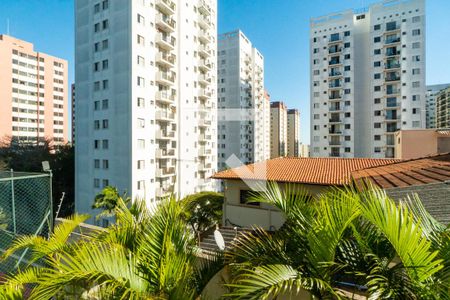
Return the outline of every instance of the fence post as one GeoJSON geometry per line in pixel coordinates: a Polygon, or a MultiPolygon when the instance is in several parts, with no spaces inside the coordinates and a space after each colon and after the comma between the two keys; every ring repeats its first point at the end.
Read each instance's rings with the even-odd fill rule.
{"type": "Polygon", "coordinates": [[[54,226],[53,217],[53,202],[52,185],[52,179],[53,175],[52,174],[52,170],[49,170],[49,193],[50,211],[49,230],[49,236],[53,231],[54,226]]]}
{"type": "Polygon", "coordinates": [[[13,169],[10,169],[11,181],[11,192],[12,210],[13,229],[14,234],[17,234],[16,221],[15,201],[14,180],[14,173],[13,169]]]}

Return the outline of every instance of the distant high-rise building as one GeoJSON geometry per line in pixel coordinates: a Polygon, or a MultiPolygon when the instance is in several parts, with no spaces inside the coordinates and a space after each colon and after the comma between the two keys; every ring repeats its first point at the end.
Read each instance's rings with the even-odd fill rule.
{"type": "Polygon", "coordinates": [[[450,87],[446,87],[448,88],[444,89],[437,93],[436,98],[436,127],[440,129],[449,128],[450,128],[450,87]]]}
{"type": "Polygon", "coordinates": [[[436,128],[436,97],[439,92],[444,89],[450,87],[450,83],[448,84],[427,85],[426,100],[426,128],[436,128]]]}
{"type": "Polygon", "coordinates": [[[306,144],[300,144],[300,157],[310,157],[310,146],[306,144]]]}
{"type": "Polygon", "coordinates": [[[91,208],[94,197],[103,187],[111,185],[128,194],[131,198],[140,197],[152,204],[173,193],[179,198],[195,192],[216,189],[215,184],[209,178],[217,169],[217,141],[216,94],[217,75],[216,62],[217,0],[157,0],[135,1],[127,0],[113,1],[109,0],[93,1],[75,1],[75,37],[76,141],[76,212],[94,214],[91,208]]]}
{"type": "Polygon", "coordinates": [[[310,29],[311,73],[311,153],[312,157],[355,157],[390,158],[395,157],[394,132],[401,129],[410,129],[425,128],[425,96],[426,92],[425,79],[425,0],[408,0],[406,1],[389,1],[373,4],[366,9],[355,11],[351,10],[311,19],[310,29]]]}
{"type": "Polygon", "coordinates": [[[72,112],[71,110],[72,117],[71,132],[72,144],[76,143],[75,142],[75,95],[75,84],[71,84],[71,106],[72,112]]]}
{"type": "Polygon", "coordinates": [[[277,101],[271,103],[271,109],[270,107],[271,117],[271,148],[270,157],[274,158],[288,155],[287,154],[288,134],[287,125],[287,108],[283,101],[277,101]]]}
{"type": "Polygon", "coordinates": [[[45,140],[52,140],[54,144],[62,144],[68,141],[68,90],[67,76],[68,64],[66,60],[33,50],[33,44],[7,35],[0,35],[0,134],[0,138],[10,137],[13,141],[36,144],[45,140]]]}
{"type": "Polygon", "coordinates": [[[218,108],[219,112],[218,131],[218,164],[219,169],[227,168],[227,161],[233,154],[243,163],[247,164],[264,160],[269,158],[270,154],[269,142],[267,140],[267,126],[270,113],[264,89],[264,59],[261,53],[253,47],[251,41],[239,30],[219,35],[218,42],[218,108]]]}
{"type": "Polygon", "coordinates": [[[287,156],[298,157],[300,156],[300,148],[299,150],[300,142],[300,112],[296,109],[288,109],[287,112],[287,156]]]}

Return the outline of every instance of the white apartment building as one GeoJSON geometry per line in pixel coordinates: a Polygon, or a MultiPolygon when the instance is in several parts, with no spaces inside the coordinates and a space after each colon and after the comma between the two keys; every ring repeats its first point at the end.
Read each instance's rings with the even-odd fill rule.
{"type": "Polygon", "coordinates": [[[287,123],[288,121],[287,108],[283,101],[276,101],[271,103],[270,111],[271,125],[270,132],[271,130],[271,147],[270,158],[282,157],[287,155],[288,141],[288,132],[287,123]]]}
{"type": "Polygon", "coordinates": [[[233,154],[243,163],[247,164],[268,159],[270,155],[270,139],[268,135],[270,124],[270,111],[268,97],[264,89],[264,59],[261,53],[253,47],[251,41],[239,30],[219,35],[218,42],[218,133],[218,169],[228,168],[226,162],[233,154]]]}
{"type": "Polygon", "coordinates": [[[75,72],[76,108],[76,212],[95,214],[91,208],[94,197],[105,186],[115,186],[133,198],[138,197],[146,199],[151,204],[174,192],[179,197],[199,191],[215,189],[215,185],[208,179],[216,170],[217,137],[216,96],[217,0],[76,0],[75,4],[76,18],[76,68],[75,72]]]}
{"type": "Polygon", "coordinates": [[[437,106],[436,98],[440,91],[450,87],[450,84],[439,84],[435,85],[428,85],[427,87],[426,98],[426,128],[436,128],[436,104],[437,106]]]}
{"type": "Polygon", "coordinates": [[[296,109],[288,109],[287,112],[287,156],[294,157],[300,157],[300,112],[296,109]]]}
{"type": "Polygon", "coordinates": [[[311,76],[311,156],[316,157],[370,157],[374,158],[395,157],[394,149],[394,132],[401,129],[425,128],[425,4],[424,0],[397,0],[377,3],[358,11],[351,10],[311,19],[310,30],[311,76]]]}

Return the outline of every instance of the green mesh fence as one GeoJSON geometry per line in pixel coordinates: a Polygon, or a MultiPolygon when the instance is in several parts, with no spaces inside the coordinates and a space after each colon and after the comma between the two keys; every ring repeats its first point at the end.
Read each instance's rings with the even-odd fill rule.
{"type": "MultiPolygon", "coordinates": [[[[21,235],[37,235],[48,236],[49,231],[52,226],[52,203],[51,174],[28,173],[4,171],[0,173],[0,254],[9,247],[16,236],[21,235]]],[[[7,274],[16,270],[16,268],[27,264],[30,256],[29,251],[22,251],[5,261],[0,261],[0,279],[2,274],[7,274]]]]}

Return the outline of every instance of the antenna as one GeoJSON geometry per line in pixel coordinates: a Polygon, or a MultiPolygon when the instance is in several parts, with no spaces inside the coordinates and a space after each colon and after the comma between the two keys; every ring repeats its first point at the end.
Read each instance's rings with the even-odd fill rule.
{"type": "Polygon", "coordinates": [[[7,20],[7,31],[6,29],[7,32],[8,37],[10,34],[10,22],[8,17],[7,20]]]}

